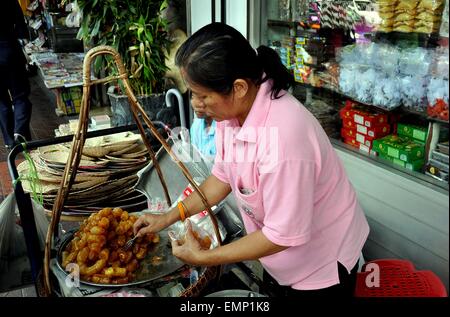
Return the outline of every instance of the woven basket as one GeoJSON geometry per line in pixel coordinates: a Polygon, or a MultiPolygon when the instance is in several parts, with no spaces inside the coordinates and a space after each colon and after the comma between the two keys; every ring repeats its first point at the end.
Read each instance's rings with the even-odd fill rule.
{"type": "Polygon", "coordinates": [[[96,147],[84,147],[82,153],[88,156],[95,158],[99,158],[103,157],[110,152],[110,150],[104,147],[100,146],[96,147]]]}
{"type": "Polygon", "coordinates": [[[126,147],[120,150],[109,152],[108,155],[113,156],[115,156],[123,154],[133,150],[139,146],[140,145],[136,143],[132,143],[134,144],[129,145],[126,147]]]}
{"type": "MultiPolygon", "coordinates": [[[[169,145],[159,133],[147,115],[135,96],[128,81],[128,76],[120,56],[116,50],[108,46],[99,46],[90,50],[85,57],[83,67],[83,94],[78,127],[73,139],[69,155],[60,186],[53,207],[50,224],[46,239],[43,271],[42,278],[43,289],[40,291],[41,295],[48,296],[53,296],[50,272],[50,263],[52,251],[54,248],[54,238],[57,234],[57,230],[63,207],[73,183],[82,157],[83,147],[85,143],[89,117],[88,115],[90,106],[90,90],[92,85],[110,82],[116,80],[121,80],[130,104],[131,110],[141,136],[146,148],[150,155],[154,167],[158,174],[168,205],[172,205],[165,180],[160,167],[150,143],[146,136],[144,127],[139,118],[140,115],[145,124],[159,142],[176,163],[179,168],[190,184],[199,194],[202,201],[210,216],[218,242],[219,247],[222,243],[219,231],[217,220],[208,203],[204,194],[193,179],[189,171],[183,163],[173,154],[169,145]],[[90,76],[92,63],[96,57],[102,55],[110,55],[115,62],[119,75],[96,80],[91,80],[90,76]]],[[[181,294],[182,297],[194,296],[198,296],[205,287],[213,280],[220,277],[221,267],[208,267],[203,275],[199,278],[197,282],[190,287],[181,294]]]]}

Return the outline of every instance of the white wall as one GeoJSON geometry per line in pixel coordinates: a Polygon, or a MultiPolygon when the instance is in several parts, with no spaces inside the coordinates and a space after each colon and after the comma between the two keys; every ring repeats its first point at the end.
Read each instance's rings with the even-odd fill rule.
{"type": "Polygon", "coordinates": [[[371,231],[363,252],[366,259],[394,258],[411,260],[417,269],[430,270],[437,274],[449,290],[449,194],[436,190],[373,164],[346,152],[336,149],[343,162],[348,175],[356,191],[360,202],[367,216],[371,231]]]}
{"type": "Polygon", "coordinates": [[[247,0],[226,0],[226,24],[227,24],[237,29],[243,35],[247,38],[247,0]]]}
{"type": "Polygon", "coordinates": [[[211,0],[190,0],[191,7],[190,5],[191,29],[191,33],[194,33],[202,27],[212,22],[212,7],[211,0]]]}
{"type": "Polygon", "coordinates": [[[212,0],[215,1],[215,22],[221,22],[221,0],[212,0]]]}

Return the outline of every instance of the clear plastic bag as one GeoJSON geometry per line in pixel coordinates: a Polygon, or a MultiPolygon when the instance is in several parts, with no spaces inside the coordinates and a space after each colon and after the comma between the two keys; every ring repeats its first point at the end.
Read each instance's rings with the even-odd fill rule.
{"type": "MultiPolygon", "coordinates": [[[[212,222],[206,210],[199,213],[188,218],[195,232],[198,228],[199,237],[205,238],[208,236],[212,246],[214,248],[218,246],[218,242],[212,222]]],[[[186,226],[186,222],[178,221],[170,226],[169,230],[172,231],[172,236],[179,240],[179,239],[183,240],[187,230],[186,226]]],[[[219,233],[223,242],[227,235],[227,231],[221,221],[217,219],[219,233]]],[[[211,209],[217,218],[217,214],[223,207],[222,203],[218,206],[213,206],[211,209]]],[[[180,201],[186,195],[182,194],[179,198],[180,201]]],[[[175,207],[178,201],[171,207],[175,207]]]]}
{"type": "Polygon", "coordinates": [[[449,51],[448,47],[442,47],[437,49],[434,53],[433,60],[434,60],[433,64],[432,75],[435,77],[448,79],[449,77],[449,51]]]}
{"type": "Polygon", "coordinates": [[[180,223],[176,223],[175,225],[171,226],[171,230],[169,232],[169,236],[172,241],[178,241],[179,244],[184,244],[188,230],[189,223],[191,225],[194,236],[199,243],[203,249],[207,249],[214,248],[213,241],[209,233],[201,227],[194,223],[188,220],[184,222],[180,223]]]}
{"type": "Polygon", "coordinates": [[[396,47],[394,46],[382,44],[374,44],[373,50],[376,51],[372,54],[372,58],[371,60],[373,64],[374,64],[376,68],[389,74],[395,75],[398,72],[400,53],[396,47]]]}
{"type": "Polygon", "coordinates": [[[399,57],[399,69],[402,74],[406,75],[423,77],[430,73],[430,65],[432,60],[430,52],[426,49],[419,47],[415,48],[409,49],[404,49],[401,53],[399,57]]]}
{"type": "MultiPolygon", "coordinates": [[[[359,64],[369,66],[374,64],[374,59],[376,59],[378,54],[378,49],[379,51],[378,45],[374,43],[368,43],[370,44],[365,44],[357,45],[356,49],[358,53],[360,59],[359,64]]],[[[354,60],[353,63],[355,62],[354,60]]]]}
{"type": "Polygon", "coordinates": [[[335,52],[336,60],[337,61],[342,65],[352,65],[352,58],[357,57],[359,57],[358,52],[356,49],[357,45],[347,45],[349,46],[340,47],[336,48],[335,52]]]}
{"type": "Polygon", "coordinates": [[[353,67],[347,67],[343,69],[341,68],[339,85],[342,92],[348,96],[356,99],[359,101],[366,103],[370,103],[372,100],[372,95],[371,91],[376,77],[376,71],[372,67],[360,66],[353,67]]]}
{"type": "MultiPolygon", "coordinates": [[[[15,216],[16,202],[14,194],[9,194],[3,201],[0,205],[0,237],[1,235],[0,244],[0,272],[5,272],[8,267],[8,261],[10,257],[10,251],[14,249],[12,245],[14,242],[16,233],[15,227],[16,225],[15,220],[15,216]]],[[[20,238],[18,236],[15,238],[20,238]]]]}
{"type": "Polygon", "coordinates": [[[343,65],[355,66],[356,65],[365,65],[365,66],[373,64],[373,59],[376,53],[376,44],[372,43],[363,43],[356,45],[350,45],[343,47],[337,48],[335,52],[336,57],[336,61],[342,66],[343,65]]]}
{"type": "Polygon", "coordinates": [[[378,76],[378,72],[371,68],[364,70],[361,68],[360,74],[354,77],[355,82],[356,82],[355,89],[355,93],[354,97],[359,101],[366,103],[372,103],[373,97],[373,88],[378,76]],[[356,81],[355,79],[359,79],[356,81]]]}
{"type": "Polygon", "coordinates": [[[447,79],[441,78],[437,78],[433,78],[432,77],[428,86],[427,94],[428,102],[433,105],[440,99],[444,101],[447,105],[449,102],[449,89],[448,91],[449,84],[449,80],[447,79]]]}
{"type": "MultiPolygon", "coordinates": [[[[0,272],[6,271],[9,260],[26,255],[27,251],[23,230],[21,226],[16,223],[18,213],[16,199],[14,193],[10,193],[3,201],[0,205],[0,272]]],[[[40,248],[44,251],[46,236],[49,224],[49,221],[42,206],[41,206],[31,199],[33,210],[33,214],[36,226],[40,248]]],[[[58,230],[62,230],[60,226],[58,230]]]]}
{"type": "Polygon", "coordinates": [[[408,75],[399,78],[400,83],[402,104],[406,107],[418,111],[424,111],[426,107],[426,101],[428,78],[416,76],[408,75]]]}
{"type": "Polygon", "coordinates": [[[393,76],[387,76],[384,74],[379,72],[374,83],[373,89],[371,92],[373,95],[373,104],[389,110],[393,109],[399,106],[401,99],[401,95],[400,84],[397,78],[393,76]]]}
{"type": "Polygon", "coordinates": [[[357,72],[357,67],[353,66],[345,65],[341,65],[340,67],[339,82],[339,87],[341,91],[345,94],[349,96],[353,96],[355,93],[356,82],[354,76],[360,72],[357,72]]]}

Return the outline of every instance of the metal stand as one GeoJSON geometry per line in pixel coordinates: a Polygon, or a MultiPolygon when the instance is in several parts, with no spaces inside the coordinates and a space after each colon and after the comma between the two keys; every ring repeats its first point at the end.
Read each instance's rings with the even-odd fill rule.
{"type": "MultiPolygon", "coordinates": [[[[43,260],[43,252],[40,248],[39,241],[30,194],[24,192],[15,163],[18,155],[23,152],[35,149],[40,147],[69,142],[73,140],[73,135],[60,137],[49,139],[34,141],[19,144],[12,149],[8,156],[8,168],[12,180],[13,186],[25,239],[27,250],[27,254],[31,267],[31,273],[33,281],[36,285],[37,278],[42,268],[43,260]]],[[[132,125],[107,129],[89,132],[87,134],[87,138],[102,136],[117,133],[137,130],[137,125],[132,125]]],[[[154,122],[155,125],[160,125],[162,123],[154,122]]]]}

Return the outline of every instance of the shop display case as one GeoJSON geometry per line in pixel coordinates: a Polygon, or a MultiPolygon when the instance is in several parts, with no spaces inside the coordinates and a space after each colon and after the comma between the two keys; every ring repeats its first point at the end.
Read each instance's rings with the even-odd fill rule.
{"type": "Polygon", "coordinates": [[[296,82],[293,93],[316,117],[322,125],[343,162],[371,226],[371,233],[364,251],[369,259],[392,257],[410,259],[420,267],[433,269],[444,281],[448,281],[448,161],[448,91],[448,45],[448,10],[444,10],[447,1],[432,1],[432,8],[424,1],[390,1],[391,7],[396,10],[390,17],[397,27],[384,29],[386,10],[382,6],[386,1],[273,1],[249,2],[260,21],[250,39],[256,45],[269,45],[277,51],[286,67],[291,70],[296,82]],[[399,16],[407,4],[414,5],[414,16],[399,16]],[[424,19],[432,19],[434,24],[426,23],[424,19]]]}
{"type": "Polygon", "coordinates": [[[51,37],[50,38],[50,46],[54,52],[60,53],[69,52],[83,52],[83,42],[76,38],[78,32],[78,28],[69,28],[64,26],[58,25],[54,25],[50,30],[51,37]]]}
{"type": "MultiPolygon", "coordinates": [[[[269,45],[277,51],[286,67],[291,70],[297,83],[294,92],[298,99],[315,114],[317,100],[323,101],[333,109],[336,120],[335,129],[328,134],[338,146],[348,143],[340,131],[353,123],[355,131],[362,138],[378,139],[388,134],[384,132],[369,136],[363,131],[371,128],[357,122],[360,115],[355,114],[339,118],[338,114],[350,101],[367,114],[390,116],[389,129],[391,134],[396,134],[398,123],[419,127],[424,138],[420,140],[412,138],[413,142],[424,142],[425,161],[413,174],[418,178],[428,181],[430,185],[448,190],[448,177],[445,172],[438,177],[425,172],[425,167],[439,143],[444,146],[448,141],[448,95],[442,91],[448,86],[448,45],[440,45],[446,40],[437,32],[426,33],[421,29],[408,32],[382,32],[377,24],[363,23],[362,16],[366,22],[368,12],[379,15],[377,1],[342,1],[336,4],[339,8],[330,8],[327,1],[262,1],[260,8],[262,21],[260,27],[259,44],[269,45]],[[335,14],[333,10],[341,10],[341,16],[335,14]],[[422,87],[416,82],[423,83],[422,87]]],[[[367,159],[386,163],[390,166],[396,165],[388,160],[379,159],[375,150],[372,155],[367,155],[367,159]]],[[[362,152],[371,153],[366,147],[360,147],[361,141],[349,145],[354,145],[356,155],[362,152]]],[[[439,8],[434,8],[434,12],[442,14],[445,2],[439,0],[439,8]]],[[[406,168],[399,167],[397,172],[404,173],[406,168]]],[[[442,157],[447,163],[448,157],[442,157]]],[[[372,150],[370,141],[368,147],[372,150]]]]}
{"type": "Polygon", "coordinates": [[[47,31],[49,40],[50,48],[56,53],[80,52],[84,51],[83,41],[76,38],[79,30],[79,27],[67,25],[72,25],[66,21],[70,18],[71,11],[65,11],[66,7],[51,2],[46,5],[45,13],[47,24],[47,31]]]}

